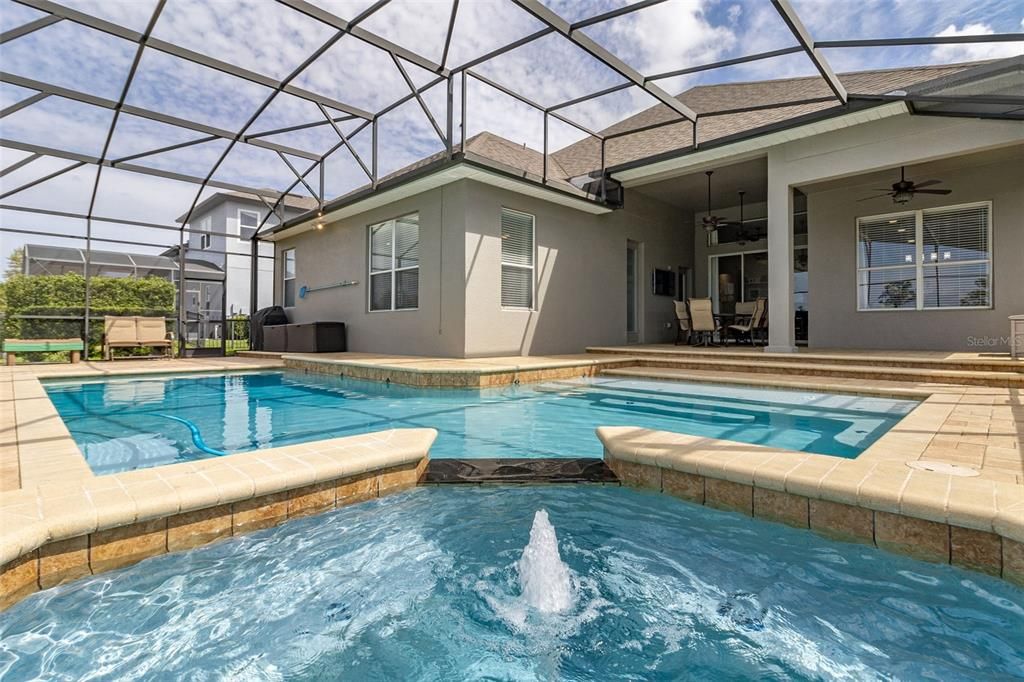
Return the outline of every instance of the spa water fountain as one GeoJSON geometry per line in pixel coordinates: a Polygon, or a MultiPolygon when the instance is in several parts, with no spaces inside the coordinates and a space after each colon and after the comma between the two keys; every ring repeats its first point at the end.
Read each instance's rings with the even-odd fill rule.
{"type": "Polygon", "coordinates": [[[535,514],[530,534],[530,539],[517,565],[523,600],[538,611],[546,613],[561,613],[572,607],[574,600],[573,588],[569,568],[561,559],[555,530],[549,520],[546,510],[540,509],[535,514]]]}

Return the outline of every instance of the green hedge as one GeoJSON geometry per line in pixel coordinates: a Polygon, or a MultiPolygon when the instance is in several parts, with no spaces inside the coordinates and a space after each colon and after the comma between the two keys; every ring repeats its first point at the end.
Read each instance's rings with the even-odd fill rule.
{"type": "MultiPolygon", "coordinates": [[[[176,288],[171,281],[158,277],[138,278],[115,278],[95,276],[90,279],[90,304],[92,308],[113,310],[130,309],[157,309],[173,311],[175,307],[176,288]]],[[[12,313],[29,308],[67,308],[84,306],[86,285],[84,276],[76,274],[58,275],[15,275],[4,283],[7,310],[12,313]]]]}
{"type": "MultiPolygon", "coordinates": [[[[6,308],[3,325],[3,338],[81,338],[84,331],[83,319],[85,314],[85,278],[79,274],[51,275],[18,275],[11,277],[2,285],[6,308]],[[26,319],[19,316],[51,316],[74,317],[79,319],[26,319]]],[[[90,278],[90,314],[91,320],[89,336],[90,357],[101,354],[104,315],[129,316],[175,317],[176,286],[171,282],[158,277],[138,278],[113,278],[97,276],[90,278]]],[[[31,354],[25,359],[44,359],[31,354]]]]}

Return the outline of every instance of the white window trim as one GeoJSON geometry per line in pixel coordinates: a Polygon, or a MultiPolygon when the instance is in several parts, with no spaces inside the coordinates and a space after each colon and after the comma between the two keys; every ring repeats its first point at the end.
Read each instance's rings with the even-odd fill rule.
{"type": "Polygon", "coordinates": [[[289,308],[293,308],[297,305],[298,299],[298,291],[295,292],[296,299],[291,306],[286,304],[285,295],[286,288],[285,283],[288,281],[297,279],[297,267],[295,272],[290,278],[287,274],[287,270],[286,266],[287,260],[287,255],[290,251],[293,255],[293,259],[297,266],[297,257],[294,247],[282,250],[281,273],[281,280],[282,284],[281,293],[281,299],[282,307],[289,308]]]}
{"type": "Polygon", "coordinates": [[[529,266],[504,262],[501,258],[500,251],[501,245],[499,244],[499,305],[501,300],[501,271],[505,266],[530,271],[531,295],[531,306],[510,306],[500,305],[501,311],[516,312],[535,312],[538,308],[536,273],[536,265],[538,258],[536,215],[503,206],[499,210],[499,242],[501,227],[500,223],[502,210],[531,218],[532,228],[532,238],[533,264],[529,266]]]}
{"type": "Polygon", "coordinates": [[[399,313],[419,310],[419,295],[417,294],[417,307],[396,309],[397,273],[414,270],[419,270],[419,258],[416,266],[394,267],[397,260],[395,252],[397,245],[397,240],[393,226],[400,220],[412,216],[417,216],[417,223],[418,231],[417,236],[418,244],[420,243],[419,218],[418,210],[395,217],[372,223],[366,226],[365,234],[367,238],[367,312],[371,314],[384,313],[399,313]],[[371,232],[372,228],[392,222],[392,265],[390,269],[373,271],[372,266],[372,237],[371,232]],[[372,276],[381,274],[391,273],[391,296],[390,309],[372,309],[372,276]]]}
{"type": "Polygon", "coordinates": [[[212,244],[212,216],[206,214],[199,224],[199,233],[200,241],[199,250],[206,250],[210,248],[212,244]]]}
{"type": "Polygon", "coordinates": [[[239,208],[236,214],[236,223],[237,231],[235,234],[236,238],[241,242],[247,241],[249,240],[242,240],[241,233],[243,226],[241,217],[243,213],[248,213],[256,215],[256,228],[252,229],[257,229],[262,219],[262,215],[259,210],[239,208]]]}
{"type": "MultiPolygon", "coordinates": [[[[927,208],[866,216],[858,216],[854,222],[854,257],[857,258],[859,252],[860,222],[865,221],[897,218],[910,215],[915,215],[915,262],[916,302],[914,308],[870,308],[862,307],[860,297],[860,276],[862,272],[869,272],[900,269],[908,269],[908,264],[902,264],[864,268],[857,264],[855,270],[854,294],[858,312],[882,313],[932,311],[990,310],[994,308],[993,295],[994,266],[993,251],[992,202],[990,200],[951,205],[935,206],[927,208]],[[924,266],[933,264],[923,262],[921,249],[923,242],[923,217],[926,212],[975,208],[976,207],[987,206],[987,223],[986,240],[988,247],[988,258],[958,261],[944,265],[956,265],[989,264],[989,275],[987,281],[987,290],[988,304],[983,306],[924,306],[924,289],[921,285],[924,280],[924,266]]],[[[936,266],[943,267],[943,264],[936,262],[936,266]]]]}

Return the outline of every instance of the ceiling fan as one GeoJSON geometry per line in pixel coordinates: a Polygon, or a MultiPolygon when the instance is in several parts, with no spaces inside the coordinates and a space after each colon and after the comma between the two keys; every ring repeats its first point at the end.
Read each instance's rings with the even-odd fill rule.
{"type": "Polygon", "coordinates": [[[702,218],[703,229],[709,234],[713,233],[719,228],[730,224],[730,222],[723,217],[711,214],[711,177],[714,171],[710,170],[705,172],[707,177],[707,215],[702,218]]]}
{"type": "Polygon", "coordinates": [[[940,183],[943,181],[935,179],[918,183],[905,179],[905,167],[901,166],[900,171],[901,177],[899,181],[891,186],[891,190],[879,189],[875,190],[885,193],[857,200],[864,201],[891,195],[894,204],[904,204],[912,200],[915,193],[945,195],[951,194],[952,190],[946,189],[923,189],[940,183]]]}

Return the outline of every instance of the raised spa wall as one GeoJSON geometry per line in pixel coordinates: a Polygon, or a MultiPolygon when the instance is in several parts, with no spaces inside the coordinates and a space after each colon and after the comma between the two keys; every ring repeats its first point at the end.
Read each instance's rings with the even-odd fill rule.
{"type": "Polygon", "coordinates": [[[993,575],[1024,586],[1024,498],[1021,486],[976,478],[962,478],[909,468],[902,462],[838,458],[630,427],[600,427],[597,432],[605,447],[605,461],[624,485],[659,492],[695,503],[814,531],[835,540],[867,544],[922,560],[949,564],[993,575]]]}
{"type": "Polygon", "coordinates": [[[401,429],[244,453],[104,476],[94,476],[5,493],[0,508],[0,611],[40,589],[46,589],[83,577],[128,566],[149,557],[195,548],[221,539],[275,526],[289,519],[318,513],[415,487],[426,469],[429,449],[437,434],[433,429],[401,429]]]}
{"type": "Polygon", "coordinates": [[[352,359],[343,354],[338,354],[334,357],[319,355],[284,355],[282,359],[286,368],[309,373],[339,376],[359,380],[435,388],[484,388],[523,383],[593,377],[608,369],[633,366],[637,362],[635,358],[616,358],[598,357],[536,362],[524,357],[519,364],[500,360],[478,359],[475,367],[467,368],[458,361],[450,362],[442,360],[424,362],[418,358],[396,358],[390,361],[352,359]]]}

